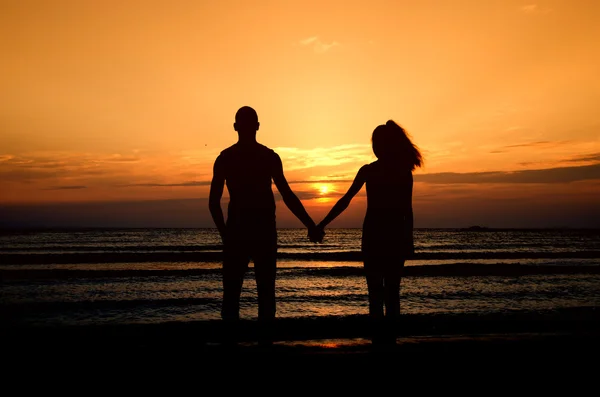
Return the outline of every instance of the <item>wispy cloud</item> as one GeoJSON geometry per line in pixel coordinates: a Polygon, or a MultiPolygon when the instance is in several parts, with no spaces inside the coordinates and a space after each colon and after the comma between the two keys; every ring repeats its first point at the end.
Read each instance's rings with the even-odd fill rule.
{"type": "Polygon", "coordinates": [[[136,151],[127,153],[108,153],[52,152],[36,152],[20,154],[6,154],[0,155],[0,182],[6,182],[28,184],[43,182],[42,189],[46,186],[59,186],[68,185],[87,186],[100,184],[113,186],[118,184],[123,185],[130,181],[145,182],[174,182],[163,186],[191,185],[197,184],[196,180],[207,174],[213,159],[202,162],[195,158],[190,160],[189,153],[142,153],[136,151]]]}
{"type": "MultiPolygon", "coordinates": [[[[300,191],[296,190],[298,191],[294,191],[294,194],[301,200],[310,200],[323,197],[316,191],[300,191]]],[[[278,191],[274,191],[274,198],[276,201],[280,201],[283,199],[278,191]]],[[[327,196],[331,197],[331,194],[327,196]]]]}
{"type": "Polygon", "coordinates": [[[124,156],[120,154],[113,154],[113,155],[97,160],[102,162],[117,163],[123,163],[138,162],[142,159],[141,158],[137,156],[124,156]]]}
{"type": "Polygon", "coordinates": [[[185,181],[187,182],[175,183],[138,183],[130,184],[118,185],[118,187],[189,187],[204,186],[208,186],[212,183],[209,181],[185,181]]]}
{"type": "Polygon", "coordinates": [[[364,164],[373,160],[372,150],[370,145],[342,145],[338,146],[326,148],[302,149],[281,147],[273,149],[281,155],[284,165],[285,170],[291,171],[316,167],[331,167],[345,164],[362,163],[364,164]]]}
{"type": "Polygon", "coordinates": [[[600,164],[569,167],[561,167],[545,169],[528,170],[504,172],[502,171],[484,172],[466,173],[452,173],[454,172],[425,174],[415,175],[415,181],[436,184],[472,184],[505,183],[511,184],[518,183],[567,183],[586,180],[600,180],[600,164]]]}
{"type": "Polygon", "coordinates": [[[509,145],[503,146],[506,148],[526,147],[532,147],[536,146],[547,145],[551,143],[552,142],[546,141],[539,141],[537,142],[531,142],[519,144],[509,145]]]}
{"type": "Polygon", "coordinates": [[[64,203],[17,204],[0,204],[0,227],[169,227],[174,225],[184,227],[215,226],[208,211],[201,208],[209,208],[206,204],[207,198],[191,198],[186,199],[115,201],[72,202],[64,203]]]}
{"type": "Polygon", "coordinates": [[[38,180],[44,180],[66,178],[77,178],[102,175],[116,174],[125,172],[142,160],[135,156],[125,156],[117,154],[109,155],[98,155],[83,153],[55,152],[43,152],[18,155],[3,155],[0,164],[0,179],[28,183],[38,180]]]}
{"type": "Polygon", "coordinates": [[[320,179],[318,180],[298,180],[288,181],[289,184],[317,184],[322,183],[320,184],[329,183],[348,183],[354,181],[350,179],[320,179]]]}
{"type": "Polygon", "coordinates": [[[44,190],[75,190],[86,189],[87,187],[88,186],[78,185],[66,185],[64,186],[56,186],[43,189],[44,190]]]}
{"type": "Polygon", "coordinates": [[[552,9],[546,7],[542,7],[536,4],[528,4],[530,5],[525,5],[521,7],[521,11],[528,14],[546,14],[552,11],[552,9]]]}
{"type": "Polygon", "coordinates": [[[521,7],[521,9],[523,12],[530,13],[535,12],[538,7],[536,4],[529,4],[531,5],[526,5],[521,7]]]}
{"type": "Polygon", "coordinates": [[[544,147],[553,148],[571,144],[571,141],[535,141],[533,142],[527,142],[516,144],[501,146],[500,148],[489,151],[489,153],[504,153],[510,151],[510,149],[521,148],[544,147]]]}
{"type": "Polygon", "coordinates": [[[595,153],[593,154],[585,155],[574,157],[566,160],[564,161],[571,162],[586,162],[593,161],[591,162],[600,161],[600,153],[595,153]]]}
{"type": "MultiPolygon", "coordinates": [[[[131,187],[189,187],[206,186],[210,186],[211,182],[209,181],[187,181],[189,182],[175,183],[143,183],[121,184],[116,186],[119,187],[124,188],[131,187]]],[[[349,183],[353,181],[350,179],[316,179],[312,180],[308,179],[306,180],[292,180],[288,181],[288,184],[309,184],[342,183],[349,183]]],[[[72,188],[73,189],[79,187],[61,187],[64,189],[72,188]]]]}
{"type": "Polygon", "coordinates": [[[342,45],[338,41],[334,41],[330,43],[326,43],[322,42],[318,36],[313,36],[299,41],[302,46],[312,47],[315,53],[324,53],[336,46],[342,45]]]}
{"type": "Polygon", "coordinates": [[[335,174],[327,175],[327,178],[337,180],[346,179],[353,176],[347,173],[343,174],[335,174]]]}

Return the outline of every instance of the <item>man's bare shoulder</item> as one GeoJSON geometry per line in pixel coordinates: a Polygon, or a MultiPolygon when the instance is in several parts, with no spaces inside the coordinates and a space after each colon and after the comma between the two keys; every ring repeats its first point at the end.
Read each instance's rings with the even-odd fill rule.
{"type": "Polygon", "coordinates": [[[233,164],[253,158],[255,162],[257,160],[270,163],[272,167],[280,167],[281,162],[280,157],[274,150],[264,145],[258,143],[251,145],[241,145],[237,143],[221,151],[215,162],[225,167],[228,164],[233,164]]]}
{"type": "Polygon", "coordinates": [[[236,152],[238,143],[236,143],[222,150],[219,155],[222,156],[228,156],[228,155],[236,152]]]}
{"type": "Polygon", "coordinates": [[[244,144],[236,143],[222,150],[220,154],[234,153],[240,151],[256,151],[268,153],[275,153],[274,150],[262,144],[256,142],[252,144],[248,145],[249,144],[244,144]]]}
{"type": "Polygon", "coordinates": [[[268,155],[277,156],[278,156],[276,152],[272,149],[264,145],[259,143],[257,146],[258,146],[259,150],[263,152],[268,155]]]}

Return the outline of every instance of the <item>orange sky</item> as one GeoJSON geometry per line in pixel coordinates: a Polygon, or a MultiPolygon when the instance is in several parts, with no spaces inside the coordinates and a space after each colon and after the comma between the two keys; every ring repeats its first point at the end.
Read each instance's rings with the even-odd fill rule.
{"type": "MultiPolygon", "coordinates": [[[[235,110],[246,104],[257,109],[261,125],[257,139],[281,154],[286,176],[317,222],[344,191],[360,166],[375,159],[368,142],[373,128],[391,118],[406,128],[425,154],[425,167],[415,173],[414,207],[416,227],[458,227],[479,224],[495,227],[543,227],[547,226],[600,227],[600,77],[600,1],[376,1],[50,1],[21,1],[0,2],[0,219],[0,225],[155,226],[212,227],[206,204],[214,157],[238,138],[232,127],[235,110]]],[[[360,226],[364,212],[364,189],[332,226],[360,226]]],[[[280,226],[299,226],[281,201],[278,205],[280,226]]]]}

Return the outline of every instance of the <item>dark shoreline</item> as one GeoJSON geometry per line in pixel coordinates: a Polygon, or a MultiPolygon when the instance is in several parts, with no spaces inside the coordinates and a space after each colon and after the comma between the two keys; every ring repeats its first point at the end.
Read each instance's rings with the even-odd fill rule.
{"type": "MultiPolygon", "coordinates": [[[[403,314],[396,332],[398,337],[437,336],[456,336],[474,334],[484,335],[491,334],[600,334],[600,307],[579,307],[540,311],[512,311],[482,314],[478,313],[410,314],[403,314]]],[[[142,345],[160,336],[177,335],[178,343],[187,343],[191,341],[200,345],[222,342],[223,324],[220,320],[151,323],[76,325],[54,326],[38,326],[3,322],[0,330],[4,336],[30,344],[44,346],[58,342],[64,347],[75,341],[82,340],[93,340],[99,344],[137,344],[142,345]]],[[[277,318],[274,337],[275,341],[291,341],[342,338],[369,338],[369,324],[367,315],[353,315],[351,316],[332,316],[297,318],[277,318]]],[[[240,341],[250,342],[257,339],[258,328],[256,320],[240,320],[240,341]]]]}
{"type": "Polygon", "coordinates": [[[600,353],[600,309],[592,306],[543,312],[520,312],[492,314],[402,315],[395,345],[376,347],[371,344],[366,316],[309,318],[305,319],[277,319],[273,346],[265,347],[258,344],[256,321],[243,321],[240,343],[233,348],[222,343],[222,325],[221,321],[147,324],[40,327],[28,326],[0,327],[3,343],[3,358],[15,368],[27,368],[25,373],[54,374],[60,378],[69,373],[83,373],[89,376],[117,372],[133,382],[149,371],[161,379],[167,375],[176,380],[186,373],[193,380],[214,381],[216,376],[234,383],[240,375],[254,382],[276,374],[279,378],[321,387],[322,382],[350,388],[362,382],[366,384],[387,374],[394,379],[414,382],[416,378],[406,378],[409,374],[438,383],[441,376],[451,376],[464,387],[476,387],[477,381],[485,378],[496,383],[520,385],[525,381],[537,387],[554,385],[574,379],[592,384],[596,375],[595,363],[600,353]],[[556,374],[552,381],[546,377],[556,374]]]}
{"type": "Polygon", "coordinates": [[[81,374],[109,383],[120,377],[135,384],[143,379],[149,386],[168,377],[170,385],[187,379],[192,383],[200,382],[204,385],[223,379],[229,387],[245,388],[247,384],[236,384],[241,378],[260,387],[287,380],[286,388],[304,385],[321,391],[323,386],[352,389],[360,385],[387,384],[384,379],[408,382],[410,390],[419,384],[419,378],[440,386],[447,392],[450,385],[462,390],[473,387],[483,380],[522,387],[524,381],[536,387],[564,384],[573,390],[570,379],[578,379],[578,385],[595,382],[595,363],[600,352],[600,310],[591,307],[544,313],[518,313],[500,318],[492,315],[405,316],[395,345],[375,348],[368,339],[365,317],[325,318],[304,321],[278,319],[274,345],[265,348],[255,342],[255,322],[245,322],[242,342],[233,348],[220,343],[220,321],[143,325],[56,327],[30,327],[0,328],[4,342],[3,357],[12,370],[23,369],[27,375],[53,376],[57,380],[81,374]],[[452,384],[441,381],[444,377],[452,377],[452,384]]]}

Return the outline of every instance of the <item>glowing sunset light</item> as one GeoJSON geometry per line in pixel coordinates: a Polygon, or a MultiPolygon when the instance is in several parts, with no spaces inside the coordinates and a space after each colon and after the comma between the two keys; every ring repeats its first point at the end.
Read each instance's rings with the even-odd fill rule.
{"type": "MultiPolygon", "coordinates": [[[[424,154],[425,166],[414,173],[415,227],[457,227],[477,224],[492,227],[600,227],[600,120],[596,106],[600,101],[600,46],[600,2],[551,0],[531,4],[517,0],[457,1],[266,1],[175,2],[119,2],[53,2],[35,0],[24,2],[3,2],[0,6],[0,53],[2,57],[0,121],[0,226],[118,226],[213,227],[206,203],[215,157],[238,139],[233,124],[236,109],[247,104],[257,110],[260,123],[257,140],[279,153],[287,180],[317,222],[346,191],[360,167],[375,160],[370,136],[376,126],[392,118],[405,128],[424,154]]],[[[361,227],[365,206],[364,188],[333,226],[361,227]]],[[[283,203],[276,203],[279,227],[300,227],[283,203]]]]}
{"type": "Polygon", "coordinates": [[[324,195],[326,195],[331,189],[329,185],[322,184],[324,185],[319,185],[318,188],[319,194],[324,195]]]}
{"type": "Polygon", "coordinates": [[[319,184],[313,185],[315,189],[318,193],[318,197],[316,197],[315,201],[318,205],[322,205],[333,202],[333,197],[330,195],[335,192],[332,184],[326,183],[321,183],[319,184]]]}

